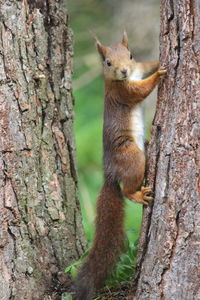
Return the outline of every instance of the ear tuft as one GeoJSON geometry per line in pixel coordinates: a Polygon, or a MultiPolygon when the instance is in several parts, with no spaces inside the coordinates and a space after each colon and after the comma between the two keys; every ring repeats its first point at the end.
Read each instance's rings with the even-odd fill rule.
{"type": "Polygon", "coordinates": [[[96,42],[96,45],[99,53],[102,59],[105,60],[105,57],[107,52],[107,48],[104,46],[95,38],[96,42]]]}
{"type": "Polygon", "coordinates": [[[128,38],[126,30],[124,30],[123,36],[121,44],[126,47],[128,47],[128,38]]]}

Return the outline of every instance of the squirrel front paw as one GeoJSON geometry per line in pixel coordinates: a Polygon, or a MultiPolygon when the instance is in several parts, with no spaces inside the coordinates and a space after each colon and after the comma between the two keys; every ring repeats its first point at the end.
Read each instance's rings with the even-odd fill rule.
{"type": "Polygon", "coordinates": [[[165,68],[166,67],[161,67],[163,66],[159,67],[158,71],[157,72],[157,73],[161,80],[163,78],[167,71],[165,68]]]}

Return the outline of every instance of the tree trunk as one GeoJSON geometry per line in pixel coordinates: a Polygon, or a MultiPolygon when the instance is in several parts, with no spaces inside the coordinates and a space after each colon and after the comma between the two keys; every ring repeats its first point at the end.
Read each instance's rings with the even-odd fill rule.
{"type": "Polygon", "coordinates": [[[199,90],[200,42],[200,9],[198,0],[168,1],[161,0],[161,65],[166,65],[168,72],[166,77],[160,85],[156,115],[153,122],[152,137],[148,151],[148,184],[154,188],[154,201],[150,207],[144,209],[143,226],[139,245],[140,249],[138,254],[136,279],[137,283],[134,299],[141,300],[147,299],[152,300],[162,299],[171,300],[185,300],[200,299],[200,289],[199,278],[200,274],[199,263],[200,236],[199,217],[200,213],[199,196],[199,174],[200,166],[199,153],[199,144],[200,112],[199,108],[200,98],[199,90]]]}
{"type": "Polygon", "coordinates": [[[74,157],[74,140],[72,131],[73,115],[73,102],[71,92],[71,74],[72,38],[68,23],[68,16],[64,0],[55,1],[51,0],[5,0],[0,3],[0,147],[0,300],[13,299],[17,300],[44,299],[57,280],[61,279],[64,268],[82,253],[84,244],[79,206],[76,195],[77,189],[77,181],[74,157]]]}

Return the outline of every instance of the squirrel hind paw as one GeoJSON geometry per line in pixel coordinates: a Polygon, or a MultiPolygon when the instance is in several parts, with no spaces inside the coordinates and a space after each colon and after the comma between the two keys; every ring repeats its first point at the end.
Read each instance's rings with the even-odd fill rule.
{"type": "Polygon", "coordinates": [[[154,198],[150,195],[146,195],[152,193],[152,191],[150,187],[141,187],[141,190],[136,192],[132,194],[126,195],[127,198],[134,202],[143,204],[144,205],[149,205],[149,201],[152,201],[153,199],[154,198]]]}

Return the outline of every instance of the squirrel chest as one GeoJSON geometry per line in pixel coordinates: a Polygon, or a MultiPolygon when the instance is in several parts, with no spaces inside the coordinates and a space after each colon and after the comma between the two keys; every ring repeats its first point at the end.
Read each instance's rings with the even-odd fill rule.
{"type": "Polygon", "coordinates": [[[142,104],[137,104],[131,111],[131,129],[132,135],[137,146],[140,150],[144,152],[144,124],[143,111],[141,105],[142,104]]]}
{"type": "Polygon", "coordinates": [[[134,106],[130,107],[126,105],[121,104],[113,99],[110,100],[108,96],[105,102],[104,119],[104,151],[112,156],[112,152],[117,149],[121,149],[129,146],[130,144],[135,143],[138,148],[144,153],[144,126],[143,113],[142,108],[140,103],[134,105],[134,106]]]}
{"type": "MultiPolygon", "coordinates": [[[[144,119],[142,105],[143,104],[139,103],[132,109],[131,116],[131,122],[132,134],[134,138],[136,144],[139,149],[144,152],[144,119]]],[[[143,76],[140,70],[136,70],[130,75],[129,80],[141,80],[143,76]]]]}

